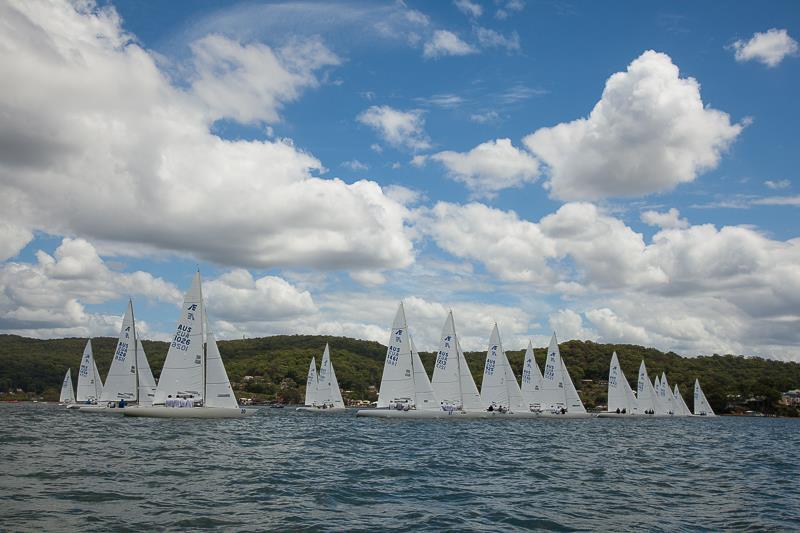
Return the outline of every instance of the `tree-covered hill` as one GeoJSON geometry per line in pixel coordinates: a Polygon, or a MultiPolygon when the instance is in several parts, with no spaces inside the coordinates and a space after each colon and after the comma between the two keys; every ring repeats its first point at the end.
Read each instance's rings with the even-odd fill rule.
{"type": "MultiPolygon", "coordinates": [[[[729,355],[689,358],[635,345],[614,345],[570,340],[560,345],[562,355],[587,407],[604,404],[606,400],[606,381],[611,353],[616,350],[624,373],[635,389],[639,364],[644,358],[651,379],[665,371],[671,384],[678,384],[688,404],[692,406],[692,385],[698,377],[709,400],[716,410],[723,411],[733,396],[763,398],[759,408],[774,409],[782,391],[800,388],[800,364],[729,355]]],[[[380,383],[386,347],[378,343],[341,337],[293,335],[218,342],[226,367],[239,395],[299,400],[303,392],[308,366],[312,355],[319,362],[325,343],[329,343],[340,386],[354,399],[374,398],[380,383]]],[[[86,339],[73,338],[42,340],[0,334],[0,393],[19,389],[56,399],[65,370],[72,366],[74,380],[86,339]]],[[[116,338],[93,338],[92,343],[98,367],[103,377],[107,372],[116,343],[116,338]]],[[[142,341],[154,374],[158,376],[169,346],[166,342],[142,341]]],[[[481,382],[485,351],[465,354],[477,384],[481,382]]],[[[524,351],[507,352],[516,375],[520,376],[524,351]]],[[[430,375],[433,369],[434,353],[422,353],[421,357],[430,375]]],[[[547,348],[535,349],[535,357],[541,369],[547,348]]]]}

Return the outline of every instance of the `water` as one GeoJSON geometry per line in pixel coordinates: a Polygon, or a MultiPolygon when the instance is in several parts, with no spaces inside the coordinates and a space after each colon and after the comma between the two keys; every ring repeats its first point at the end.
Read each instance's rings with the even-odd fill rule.
{"type": "Polygon", "coordinates": [[[318,531],[558,530],[645,530],[657,531],[784,530],[800,528],[800,500],[798,496],[800,420],[743,418],[661,420],[391,421],[268,409],[248,419],[222,421],[133,419],[63,410],[53,405],[0,405],[0,530],[192,530],[216,528],[233,531],[271,530],[318,531]]]}

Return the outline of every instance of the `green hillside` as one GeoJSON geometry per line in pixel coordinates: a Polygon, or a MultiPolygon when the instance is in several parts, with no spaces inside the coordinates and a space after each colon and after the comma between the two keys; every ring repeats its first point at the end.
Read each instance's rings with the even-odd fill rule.
{"type": "MultiPolygon", "coordinates": [[[[758,399],[757,408],[772,412],[781,408],[776,404],[782,391],[800,388],[800,364],[729,355],[689,358],[635,345],[612,345],[570,340],[560,345],[562,355],[587,407],[604,404],[606,400],[606,381],[611,353],[616,350],[625,374],[634,387],[640,361],[645,359],[651,379],[665,370],[671,385],[678,384],[688,405],[692,405],[692,386],[695,378],[699,378],[709,400],[716,411],[723,412],[734,397],[758,399]]],[[[329,343],[340,386],[351,399],[375,399],[381,376],[386,347],[378,343],[341,337],[296,335],[225,341],[218,343],[231,379],[239,396],[253,396],[266,399],[301,400],[310,358],[316,355],[318,363],[325,343],[329,343]]],[[[55,400],[66,368],[72,366],[74,380],[86,340],[77,338],[40,340],[0,334],[0,391],[6,400],[16,388],[55,400]]],[[[101,375],[106,375],[116,343],[116,338],[96,338],[91,341],[101,375]]],[[[158,375],[168,348],[167,342],[142,341],[154,374],[158,375]]],[[[476,381],[480,387],[485,351],[465,354],[476,381]]],[[[516,374],[520,375],[524,351],[507,352],[516,374]]],[[[434,353],[421,353],[422,359],[430,375],[433,369],[434,353]]],[[[536,362],[542,367],[546,348],[535,349],[536,362]]],[[[781,413],[792,414],[784,408],[781,413]]]]}

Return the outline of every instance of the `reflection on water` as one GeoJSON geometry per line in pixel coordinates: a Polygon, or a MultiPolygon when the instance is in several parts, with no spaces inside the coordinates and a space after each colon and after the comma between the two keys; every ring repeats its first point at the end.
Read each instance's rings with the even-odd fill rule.
{"type": "Polygon", "coordinates": [[[688,530],[795,529],[800,523],[799,475],[800,421],[759,418],[656,419],[398,421],[357,418],[348,414],[318,414],[266,409],[252,418],[222,421],[134,419],[66,411],[53,405],[0,405],[0,500],[0,527],[15,530],[48,529],[171,529],[392,531],[534,529],[557,530],[688,530]]]}

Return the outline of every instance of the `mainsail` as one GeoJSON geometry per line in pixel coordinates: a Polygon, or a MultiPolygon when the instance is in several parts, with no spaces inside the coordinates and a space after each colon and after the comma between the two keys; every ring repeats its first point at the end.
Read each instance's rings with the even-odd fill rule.
{"type": "Polygon", "coordinates": [[[548,349],[548,353],[543,374],[540,398],[540,402],[542,410],[551,411],[559,411],[566,408],[566,396],[564,392],[564,386],[563,367],[555,333],[554,333],[551,339],[548,349]]]}
{"type": "Polygon", "coordinates": [[[617,412],[618,409],[620,413],[633,414],[636,410],[636,398],[621,368],[616,352],[613,352],[609,370],[608,387],[608,412],[617,412]]]}
{"type": "Polygon", "coordinates": [[[524,406],[532,411],[539,411],[541,408],[539,396],[542,383],[542,375],[534,357],[534,353],[531,341],[529,341],[523,365],[521,392],[524,406]]]}
{"type": "Polygon", "coordinates": [[[312,356],[312,359],[308,370],[304,406],[312,406],[316,405],[316,396],[318,385],[318,379],[316,367],[315,357],[312,356]]]}
{"type": "Polygon", "coordinates": [[[677,384],[674,386],[674,390],[673,394],[674,398],[675,414],[677,416],[689,416],[692,414],[682,397],[677,384]]]}
{"type": "Polygon", "coordinates": [[[502,406],[512,411],[522,409],[523,404],[521,391],[503,348],[497,324],[495,324],[491,334],[485,364],[482,384],[480,393],[483,405],[486,409],[491,406],[495,408],[502,406]]]}
{"type": "Polygon", "coordinates": [[[699,382],[696,378],[694,386],[694,414],[702,416],[716,416],[700,386],[699,382]]]}
{"type": "Polygon", "coordinates": [[[661,380],[661,387],[660,394],[669,414],[672,415],[676,415],[676,401],[670,387],[665,373],[662,373],[661,380]]]}
{"type": "Polygon", "coordinates": [[[153,404],[164,404],[168,396],[175,397],[179,394],[183,395],[188,394],[198,397],[203,396],[204,352],[203,346],[205,339],[204,331],[205,313],[202,297],[200,275],[198,271],[194,277],[190,288],[185,295],[181,315],[176,327],[176,332],[170,345],[159,380],[153,404]]]}
{"type": "Polygon", "coordinates": [[[392,325],[381,382],[377,407],[382,408],[387,408],[399,402],[408,402],[412,403],[415,395],[414,377],[410,339],[403,305],[401,301],[397,311],[392,325]]]}
{"type": "Polygon", "coordinates": [[[123,399],[134,402],[137,398],[137,361],[134,353],[137,349],[132,303],[133,302],[129,300],[120,331],[116,348],[107,376],[105,385],[100,398],[100,402],[116,401],[123,399]]]}
{"type": "Polygon", "coordinates": [[[71,375],[71,368],[68,368],[63,381],[60,396],[59,402],[69,404],[75,402],[75,394],[73,389],[73,385],[71,375]]]}
{"type": "Polygon", "coordinates": [[[452,311],[449,311],[443,329],[432,380],[432,386],[436,396],[443,404],[448,404],[467,411],[482,411],[483,409],[480,397],[463,353],[456,333],[452,311]]]}
{"type": "Polygon", "coordinates": [[[656,394],[652,384],[649,379],[644,361],[643,359],[640,365],[637,389],[637,401],[638,413],[643,414],[655,414],[659,412],[656,402],[656,394]]]}
{"type": "Polygon", "coordinates": [[[99,399],[102,386],[97,368],[93,358],[93,354],[91,340],[88,340],[84,350],[80,366],[76,394],[76,398],[77,402],[84,403],[88,401],[95,401],[99,399]]]}

